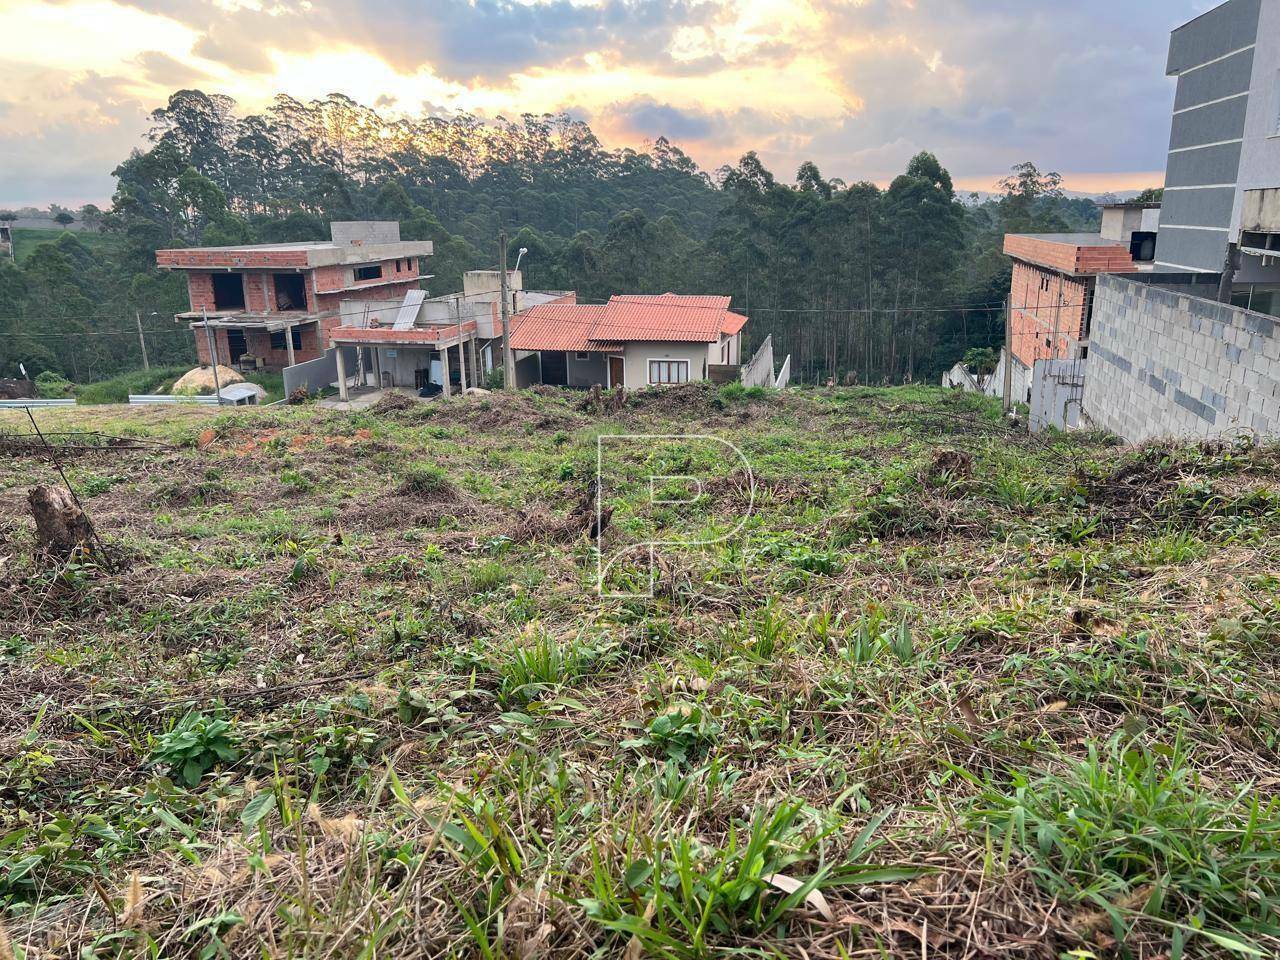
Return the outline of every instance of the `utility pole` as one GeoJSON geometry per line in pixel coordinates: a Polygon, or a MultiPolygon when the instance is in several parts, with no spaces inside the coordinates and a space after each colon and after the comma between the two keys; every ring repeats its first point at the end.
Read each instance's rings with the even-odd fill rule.
{"type": "Polygon", "coordinates": [[[138,335],[141,351],[144,369],[149,371],[150,367],[148,355],[140,317],[140,311],[135,310],[135,318],[138,335]]]}
{"type": "Polygon", "coordinates": [[[207,310],[202,307],[202,317],[208,343],[212,365],[212,370],[216,395],[220,405],[221,397],[218,368],[218,359],[215,336],[208,323],[207,310]]]}
{"type": "Polygon", "coordinates": [[[508,290],[507,257],[508,242],[506,232],[502,231],[499,236],[499,258],[502,343],[504,375],[504,389],[515,390],[515,363],[510,344],[510,306],[508,290]]]}
{"type": "Polygon", "coordinates": [[[1003,411],[1006,415],[1012,410],[1012,380],[1013,352],[1013,343],[1012,320],[1008,300],[1004,302],[1005,325],[1005,345],[1003,391],[1003,411]]]}

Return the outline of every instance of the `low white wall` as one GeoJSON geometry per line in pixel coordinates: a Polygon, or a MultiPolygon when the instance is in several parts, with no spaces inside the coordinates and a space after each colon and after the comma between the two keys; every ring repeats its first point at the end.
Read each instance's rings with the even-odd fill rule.
{"type": "Polygon", "coordinates": [[[748,387],[762,386],[771,387],[775,385],[774,362],[773,348],[771,335],[767,335],[760,347],[749,361],[742,366],[741,373],[741,382],[748,387]]]}

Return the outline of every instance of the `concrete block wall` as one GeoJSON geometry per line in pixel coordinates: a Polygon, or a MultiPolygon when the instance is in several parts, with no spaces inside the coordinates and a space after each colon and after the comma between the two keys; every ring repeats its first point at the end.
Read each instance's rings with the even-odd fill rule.
{"type": "Polygon", "coordinates": [[[400,225],[398,221],[332,221],[329,226],[333,243],[340,245],[394,243],[400,241],[400,225]]]}
{"type": "Polygon", "coordinates": [[[1135,443],[1157,438],[1191,439],[1245,434],[1280,436],[1280,323],[1274,317],[1113,276],[1100,277],[1095,291],[1088,379],[1085,388],[1084,411],[1091,423],[1135,443]]]}

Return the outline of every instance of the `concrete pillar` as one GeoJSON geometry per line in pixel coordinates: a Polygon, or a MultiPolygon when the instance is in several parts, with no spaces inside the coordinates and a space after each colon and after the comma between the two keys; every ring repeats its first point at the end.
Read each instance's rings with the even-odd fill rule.
{"type": "Polygon", "coordinates": [[[295,364],[295,356],[292,333],[293,335],[294,325],[287,325],[285,329],[285,335],[288,365],[291,366],[295,364]]]}
{"type": "Polygon", "coordinates": [[[378,390],[382,388],[381,351],[378,347],[372,348],[375,378],[375,386],[378,390]]]}
{"type": "Polygon", "coordinates": [[[467,388],[467,369],[465,355],[465,343],[460,339],[458,346],[459,355],[458,360],[460,372],[460,382],[461,392],[465,395],[467,388]]]}
{"type": "Polygon", "coordinates": [[[449,359],[448,348],[444,346],[440,351],[442,363],[442,386],[444,397],[451,397],[451,383],[449,359]]]}
{"type": "Polygon", "coordinates": [[[349,401],[349,395],[347,381],[343,348],[337,345],[336,359],[337,373],[340,400],[344,402],[349,401]]]}

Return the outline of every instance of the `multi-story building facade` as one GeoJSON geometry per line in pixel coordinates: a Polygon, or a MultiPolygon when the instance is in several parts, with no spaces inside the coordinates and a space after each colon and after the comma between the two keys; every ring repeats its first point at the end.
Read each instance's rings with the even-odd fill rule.
{"type": "Polygon", "coordinates": [[[409,290],[419,288],[422,277],[418,258],[432,255],[431,242],[401,242],[398,222],[332,222],[330,241],[161,250],[156,253],[158,267],[187,273],[190,310],[176,316],[191,327],[201,364],[211,363],[215,350],[218,363],[276,369],[319,357],[330,345],[330,332],[341,324],[342,304],[352,302],[400,301],[409,290]]]}
{"type": "Polygon", "coordinates": [[[1177,80],[1155,270],[1168,272],[1221,273],[1237,244],[1232,289],[1234,303],[1272,314],[1280,313],[1280,147],[1280,0],[1230,0],[1172,31],[1166,72],[1177,80]]]}

